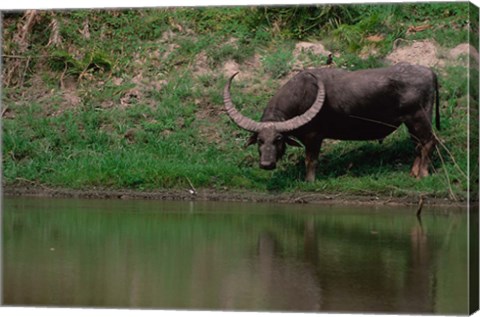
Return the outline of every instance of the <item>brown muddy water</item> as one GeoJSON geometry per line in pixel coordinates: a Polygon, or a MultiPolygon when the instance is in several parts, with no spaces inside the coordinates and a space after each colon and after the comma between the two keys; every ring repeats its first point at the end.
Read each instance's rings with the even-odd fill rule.
{"type": "Polygon", "coordinates": [[[3,203],[3,305],[27,306],[110,307],[213,310],[357,312],[467,314],[467,265],[468,261],[467,214],[464,210],[455,208],[424,209],[420,223],[415,216],[415,208],[371,207],[237,203],[91,200],[5,197],[3,203]]]}

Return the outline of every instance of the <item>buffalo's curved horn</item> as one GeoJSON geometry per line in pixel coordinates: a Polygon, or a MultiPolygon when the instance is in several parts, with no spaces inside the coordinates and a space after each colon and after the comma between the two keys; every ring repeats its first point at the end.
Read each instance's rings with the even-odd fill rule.
{"type": "Polygon", "coordinates": [[[304,125],[313,119],[321,109],[323,105],[325,97],[325,90],[323,82],[318,80],[318,79],[313,73],[307,73],[316,79],[316,84],[318,88],[316,99],[310,108],[303,114],[282,122],[256,122],[244,116],[236,109],[231,100],[230,89],[231,83],[233,79],[238,73],[238,72],[231,76],[224,90],[224,103],[228,114],[235,123],[242,128],[251,132],[259,132],[262,128],[273,125],[278,132],[288,132],[296,129],[304,125]]]}
{"type": "Polygon", "coordinates": [[[321,109],[324,103],[325,95],[325,90],[323,82],[319,80],[313,73],[307,73],[312,76],[316,79],[316,84],[318,88],[317,93],[316,99],[310,108],[303,114],[282,122],[275,122],[275,129],[279,132],[288,132],[296,129],[304,125],[312,120],[318,113],[321,109]]]}
{"type": "Polygon", "coordinates": [[[258,132],[263,128],[262,124],[246,117],[241,114],[235,107],[231,99],[230,90],[231,83],[233,79],[238,73],[237,72],[231,76],[229,80],[224,89],[224,102],[225,108],[228,114],[233,121],[240,127],[248,131],[253,132],[258,132]]]}

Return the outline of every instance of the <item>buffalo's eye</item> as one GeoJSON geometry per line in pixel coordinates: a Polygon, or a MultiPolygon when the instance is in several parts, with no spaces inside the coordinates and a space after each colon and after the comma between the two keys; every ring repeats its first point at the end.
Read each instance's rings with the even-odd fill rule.
{"type": "Polygon", "coordinates": [[[275,141],[278,142],[282,141],[283,139],[282,135],[278,135],[277,137],[276,135],[275,141]]]}
{"type": "Polygon", "coordinates": [[[257,142],[259,145],[263,145],[264,143],[264,141],[260,139],[258,139],[257,142]]]}

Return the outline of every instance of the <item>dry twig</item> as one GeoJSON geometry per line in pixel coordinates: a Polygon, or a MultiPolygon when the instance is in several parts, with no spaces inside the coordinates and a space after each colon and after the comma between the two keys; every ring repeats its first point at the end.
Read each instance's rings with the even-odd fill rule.
{"type": "Polygon", "coordinates": [[[17,49],[10,55],[15,56],[22,57],[24,58],[17,58],[12,62],[7,64],[4,75],[4,83],[7,87],[13,84],[22,85],[24,78],[29,66],[30,61],[30,57],[26,57],[24,56],[29,46],[29,40],[31,31],[37,20],[37,10],[26,10],[22,20],[18,25],[17,30],[13,37],[13,42],[17,43],[17,49]]]}
{"type": "Polygon", "coordinates": [[[61,45],[62,41],[60,34],[60,29],[58,21],[56,17],[54,15],[49,26],[51,29],[51,33],[47,46],[52,46],[57,47],[61,45]]]}
{"type": "Polygon", "coordinates": [[[5,108],[4,106],[1,114],[1,118],[3,118],[5,114],[8,110],[8,106],[5,106],[5,108]]]}

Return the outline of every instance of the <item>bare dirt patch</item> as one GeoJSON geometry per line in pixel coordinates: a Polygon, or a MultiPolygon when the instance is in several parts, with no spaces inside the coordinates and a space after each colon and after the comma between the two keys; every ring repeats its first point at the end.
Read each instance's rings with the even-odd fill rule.
{"type": "Polygon", "coordinates": [[[196,76],[200,76],[208,74],[211,70],[208,64],[208,57],[206,53],[204,52],[200,52],[196,57],[196,59],[193,65],[193,72],[196,76]]]}
{"type": "MultiPolygon", "coordinates": [[[[63,75],[56,76],[43,66],[39,66],[30,80],[31,86],[28,90],[28,93],[22,93],[22,96],[8,97],[18,101],[14,103],[19,104],[28,103],[33,101],[42,105],[42,112],[45,117],[55,117],[60,115],[69,109],[74,109],[82,103],[82,99],[78,87],[78,80],[75,76],[63,75]],[[56,80],[55,85],[48,85],[45,81],[41,74],[44,74],[47,73],[56,80]]],[[[4,114],[4,118],[14,118],[15,114],[13,110],[7,110],[4,114]]]]}
{"type": "Polygon", "coordinates": [[[249,66],[252,69],[259,69],[261,66],[261,56],[259,53],[255,53],[253,57],[246,61],[245,64],[249,66]]]}
{"type": "MultiPolygon", "coordinates": [[[[410,45],[401,46],[403,41],[397,41],[394,50],[385,58],[393,64],[396,64],[402,62],[408,62],[408,63],[421,65],[429,67],[439,66],[441,67],[445,65],[445,61],[438,58],[438,51],[437,47],[434,42],[428,40],[424,41],[414,41],[410,45]]],[[[406,42],[410,44],[410,41],[406,42]]]]}
{"type": "Polygon", "coordinates": [[[450,50],[449,54],[452,59],[458,60],[461,56],[465,56],[472,57],[476,62],[478,65],[479,59],[479,52],[471,45],[467,43],[463,43],[450,50]]]}
{"type": "MultiPolygon", "coordinates": [[[[229,60],[224,64],[222,69],[222,73],[229,77],[238,72],[240,72],[240,65],[236,62],[232,60],[229,60]]],[[[238,78],[243,79],[241,78],[245,77],[245,73],[243,74],[240,73],[238,78]]]]}
{"type": "Polygon", "coordinates": [[[44,108],[49,112],[48,116],[52,116],[55,117],[63,114],[65,111],[74,109],[81,105],[82,101],[82,98],[78,95],[78,91],[74,89],[65,89],[61,91],[62,102],[59,105],[58,109],[54,110],[49,106],[48,105],[44,108]]]}
{"type": "Polygon", "coordinates": [[[469,58],[461,59],[462,56],[471,57],[478,63],[479,59],[478,51],[468,43],[461,44],[450,50],[446,49],[440,47],[432,41],[428,40],[422,41],[410,41],[398,40],[395,44],[395,49],[385,58],[393,64],[401,62],[406,62],[431,67],[444,67],[447,65],[458,65],[467,67],[469,58]]]}
{"type": "Polygon", "coordinates": [[[251,80],[256,77],[260,77],[261,75],[259,71],[262,65],[261,62],[261,55],[257,53],[254,56],[245,61],[242,65],[233,60],[229,60],[224,63],[222,67],[222,74],[229,78],[229,77],[238,72],[236,79],[239,80],[251,80]]]}
{"type": "Polygon", "coordinates": [[[64,105],[60,108],[63,109],[73,107],[73,108],[78,106],[81,102],[82,101],[80,97],[78,96],[78,92],[75,90],[73,89],[63,90],[63,96],[64,102],[61,104],[64,105]]]}

